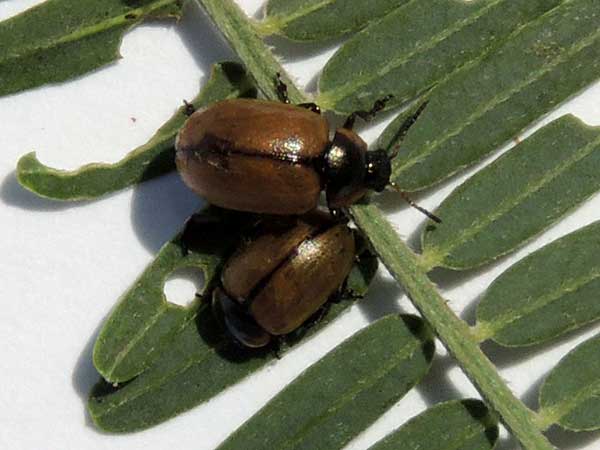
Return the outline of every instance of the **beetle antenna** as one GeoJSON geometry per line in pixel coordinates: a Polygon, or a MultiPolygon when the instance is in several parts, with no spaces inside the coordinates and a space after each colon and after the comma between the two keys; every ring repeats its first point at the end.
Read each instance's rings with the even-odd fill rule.
{"type": "Polygon", "coordinates": [[[285,82],[283,81],[282,76],[280,72],[276,72],[276,88],[279,98],[282,102],[286,104],[290,104],[290,102],[288,94],[288,88],[285,82]]]}
{"type": "Polygon", "coordinates": [[[431,220],[439,224],[443,221],[437,216],[432,213],[431,212],[415,203],[408,195],[406,192],[401,190],[395,183],[391,182],[390,186],[394,191],[398,192],[403,199],[412,207],[425,215],[431,220]]]}
{"type": "Polygon", "coordinates": [[[429,102],[429,100],[426,100],[418,107],[415,113],[406,118],[399,129],[394,137],[395,144],[392,150],[389,154],[390,159],[394,159],[399,152],[401,144],[404,140],[409,130],[416,122],[419,117],[425,109],[429,102]]]}
{"type": "Polygon", "coordinates": [[[350,130],[352,130],[354,126],[357,117],[359,117],[365,121],[369,121],[373,119],[378,113],[384,109],[386,105],[393,97],[393,95],[388,95],[384,97],[375,101],[371,109],[367,111],[363,110],[355,111],[350,114],[344,123],[343,128],[350,130]]]}

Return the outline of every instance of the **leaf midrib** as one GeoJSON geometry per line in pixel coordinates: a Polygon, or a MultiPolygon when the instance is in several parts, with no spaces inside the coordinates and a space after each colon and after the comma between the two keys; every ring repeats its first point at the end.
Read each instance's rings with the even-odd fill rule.
{"type": "Polygon", "coordinates": [[[574,277],[569,279],[556,288],[538,297],[536,301],[530,303],[527,307],[522,309],[521,313],[517,312],[511,312],[500,315],[495,319],[478,322],[477,327],[482,326],[489,333],[484,339],[492,338],[512,323],[521,319],[549,305],[567,295],[574,292],[591,283],[600,277],[600,268],[596,268],[585,275],[580,277],[574,277]]]}
{"type": "MultiPolygon", "coordinates": [[[[157,379],[155,383],[148,384],[147,386],[115,403],[113,403],[103,409],[101,413],[95,415],[95,417],[103,417],[113,410],[118,408],[142,396],[156,387],[162,385],[170,379],[185,371],[194,365],[199,364],[226,345],[226,341],[222,340],[216,345],[206,347],[206,351],[199,355],[193,355],[182,362],[182,364],[172,367],[165,375],[157,379]]],[[[186,323],[186,325],[193,321],[198,316],[194,313],[186,323]]]]}
{"type": "Polygon", "coordinates": [[[435,261],[436,265],[443,261],[454,250],[470,240],[484,229],[513,209],[517,207],[526,199],[531,195],[536,193],[575,164],[595,151],[600,142],[600,136],[595,139],[574,153],[571,157],[566,159],[563,163],[546,172],[537,180],[531,182],[520,191],[518,195],[508,198],[499,204],[499,206],[496,210],[465,227],[463,232],[458,234],[456,238],[445,246],[433,247],[424,251],[424,258],[428,261],[435,261]]]}
{"type": "Polygon", "coordinates": [[[120,364],[140,340],[145,336],[149,329],[153,327],[164,314],[169,310],[167,302],[163,298],[163,301],[155,312],[144,324],[119,352],[116,356],[113,363],[106,373],[105,378],[110,380],[120,364]]]}
{"type": "Polygon", "coordinates": [[[314,4],[302,7],[296,10],[294,13],[283,15],[279,13],[268,17],[261,25],[267,26],[273,24],[280,29],[282,29],[289,23],[295,20],[300,17],[310,14],[321,9],[323,9],[338,0],[323,0],[320,2],[314,3],[314,4]]]}
{"type": "Polygon", "coordinates": [[[411,158],[406,160],[403,164],[395,165],[394,170],[395,174],[406,170],[442,149],[442,144],[454,137],[458,135],[475,122],[497,106],[511,99],[511,97],[520,92],[525,88],[539,80],[544,75],[548,73],[557,66],[565,62],[575,54],[583,50],[587,47],[593,44],[596,39],[600,36],[600,28],[586,37],[580,40],[579,45],[575,45],[561,55],[542,67],[532,75],[510,89],[500,92],[492,98],[489,102],[478,108],[457,127],[453,130],[447,132],[442,137],[432,141],[423,147],[423,150],[411,158]]]}
{"type": "Polygon", "coordinates": [[[595,394],[600,394],[600,380],[596,380],[586,385],[585,385],[575,393],[569,396],[563,401],[548,406],[544,406],[540,412],[541,416],[548,419],[552,423],[559,423],[561,419],[569,414],[579,406],[580,404],[589,399],[595,394]]]}
{"type": "MultiPolygon", "coordinates": [[[[460,434],[456,439],[448,448],[448,446],[443,450],[459,450],[463,448],[465,442],[467,442],[471,439],[476,437],[482,433],[481,427],[477,424],[472,423],[465,428],[464,427],[465,432],[460,434]]],[[[489,428],[484,426],[484,432],[489,428]]]]}
{"type": "Polygon", "coordinates": [[[9,53],[0,59],[0,64],[3,64],[10,60],[22,58],[36,53],[40,51],[49,49],[87,38],[87,37],[116,28],[125,24],[133,26],[143,20],[144,16],[152,12],[170,4],[175,3],[176,0],[159,0],[158,2],[142,7],[132,9],[121,15],[86,26],[78,28],[71,32],[56,39],[51,38],[43,43],[18,49],[18,53],[9,53]],[[134,13],[137,17],[134,19],[127,19],[126,16],[134,13]]]}

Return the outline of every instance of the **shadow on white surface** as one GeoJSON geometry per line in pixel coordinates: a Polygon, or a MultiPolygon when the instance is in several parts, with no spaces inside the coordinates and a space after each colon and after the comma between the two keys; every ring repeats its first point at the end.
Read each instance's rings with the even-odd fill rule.
{"type": "MultiPolygon", "coordinates": [[[[268,45],[274,47],[277,55],[287,55],[284,57],[280,57],[284,63],[291,64],[302,64],[308,59],[323,59],[319,66],[324,67],[327,59],[322,56],[327,55],[332,55],[337,49],[346,39],[340,38],[326,42],[319,42],[315,43],[305,42],[293,42],[279,36],[274,35],[266,38],[265,40],[268,45]]],[[[296,80],[306,93],[316,95],[318,88],[318,82],[321,76],[322,70],[320,70],[307,79],[301,78],[296,80]]]]}
{"type": "Polygon", "coordinates": [[[186,2],[184,6],[184,11],[183,16],[178,26],[178,32],[187,50],[193,57],[198,67],[208,76],[211,65],[217,62],[228,60],[240,61],[231,50],[224,39],[221,34],[217,32],[213,24],[201,8],[194,2],[186,2]]]}
{"type": "Polygon", "coordinates": [[[533,358],[555,350],[565,345],[575,346],[575,343],[581,341],[595,328],[599,328],[598,323],[591,323],[576,330],[567,333],[546,343],[524,347],[504,347],[489,340],[481,344],[481,349],[496,366],[501,369],[507,369],[525,362],[533,358]]]}
{"type": "Polygon", "coordinates": [[[156,253],[163,245],[182,229],[186,219],[205,205],[204,201],[186,187],[176,172],[138,185],[134,189],[131,205],[131,219],[133,228],[141,244],[152,253],[156,253]]]}
{"type": "Polygon", "coordinates": [[[357,306],[361,313],[369,323],[389,314],[398,314],[406,312],[400,306],[397,299],[402,297],[403,291],[399,285],[390,278],[385,278],[378,274],[372,282],[369,292],[365,298],[358,301],[357,306]]]}
{"type": "MultiPolygon", "coordinates": [[[[434,357],[431,368],[425,378],[415,387],[429,408],[442,402],[464,398],[464,394],[451,380],[448,375],[451,369],[458,367],[453,359],[446,355],[439,355],[439,351],[434,357]]],[[[436,346],[440,347],[440,342],[436,340],[436,346]]]]}
{"type": "Polygon", "coordinates": [[[97,326],[91,335],[80,354],[73,370],[71,379],[73,388],[82,401],[82,405],[84,420],[86,425],[95,431],[100,434],[110,434],[102,432],[93,422],[87,409],[87,403],[89,395],[94,385],[102,379],[93,364],[93,350],[96,340],[110,313],[109,312],[97,326]]]}

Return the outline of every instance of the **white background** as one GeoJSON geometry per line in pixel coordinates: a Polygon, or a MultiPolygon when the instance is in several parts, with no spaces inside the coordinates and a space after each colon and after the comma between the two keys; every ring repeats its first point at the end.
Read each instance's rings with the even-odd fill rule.
{"type": "MultiPolygon", "coordinates": [[[[19,156],[35,149],[41,161],[57,168],[74,168],[91,161],[116,161],[128,151],[145,142],[184,100],[195,96],[213,62],[235,57],[199,10],[188,5],[182,22],[144,25],[127,34],[122,45],[123,60],[72,82],[40,88],[0,99],[0,435],[0,448],[9,450],[146,449],[208,450],[213,448],[307,366],[370,321],[389,311],[413,311],[402,291],[381,271],[367,299],[323,332],[283,358],[204,405],[150,430],[128,435],[107,435],[96,430],[85,413],[86,395],[98,378],[91,363],[91,350],[98,331],[120,294],[124,291],[200,203],[173,174],[94,202],[64,204],[39,199],[20,188],[13,172],[19,156]]],[[[596,196],[560,223],[515,254],[486,269],[459,274],[435,271],[433,276],[457,313],[471,322],[474,300],[501,272],[528,253],[566,233],[599,218],[600,197],[596,196]]],[[[347,448],[364,449],[415,414],[442,400],[478,395],[440,345],[437,357],[428,378],[347,448]]],[[[537,390],[547,371],[577,343],[596,333],[593,327],[541,349],[505,350],[493,345],[483,345],[515,393],[531,407],[536,407],[537,390]]],[[[315,75],[335,49],[291,44],[276,38],[270,41],[300,85],[315,91],[315,75]]],[[[595,85],[543,121],[571,111],[590,124],[600,124],[600,84],[595,85]]],[[[423,216],[404,207],[400,200],[387,196],[381,202],[401,234],[414,243],[414,232],[423,222],[423,216]]],[[[574,435],[553,429],[549,437],[564,450],[600,448],[600,437],[593,434],[574,435]]],[[[41,1],[37,0],[7,0],[0,2],[0,19],[5,19],[41,1]]],[[[433,209],[466,175],[417,200],[433,209]]],[[[188,298],[193,287],[188,279],[169,284],[169,298],[188,298]]],[[[260,17],[262,0],[237,0],[251,16],[260,17]]],[[[384,125],[385,119],[361,133],[371,141],[384,125]]],[[[503,433],[502,449],[513,449],[517,445],[503,433]]]]}

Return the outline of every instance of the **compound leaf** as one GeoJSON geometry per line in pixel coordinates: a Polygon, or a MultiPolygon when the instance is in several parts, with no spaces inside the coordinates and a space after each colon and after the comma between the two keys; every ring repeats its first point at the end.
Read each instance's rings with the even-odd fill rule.
{"type": "MultiPolygon", "coordinates": [[[[113,164],[101,163],[92,163],[73,171],[66,171],[54,169],[40,163],[34,152],[24,155],[19,161],[17,167],[17,178],[22,186],[40,196],[58,200],[89,200],[159,176],[175,169],[175,153],[174,144],[177,133],[187,118],[185,112],[186,108],[182,106],[155,134],[148,142],[132,151],[119,161],[113,164]]],[[[200,108],[222,99],[244,96],[253,96],[255,92],[243,67],[236,63],[224,62],[213,66],[210,78],[200,93],[192,102],[195,108],[200,108]]]]}
{"type": "Polygon", "coordinates": [[[491,415],[485,404],[478,400],[466,399],[466,400],[446,402],[435,406],[409,421],[398,430],[374,445],[368,450],[423,450],[446,450],[450,449],[471,450],[492,450],[495,446],[498,436],[497,419],[491,415]]]}
{"type": "Polygon", "coordinates": [[[420,319],[413,316],[388,316],[371,325],[344,342],[297,378],[221,445],[218,450],[261,450],[266,448],[296,450],[304,449],[319,450],[331,450],[340,449],[374,421],[422,379],[429,369],[434,349],[432,334],[420,319]]]}
{"type": "Polygon", "coordinates": [[[417,123],[411,128],[393,165],[393,180],[405,191],[421,190],[480,160],[562,102],[600,77],[600,11],[597,0],[566,0],[555,8],[523,27],[500,47],[475,64],[461,70],[437,87],[430,97],[430,102],[417,123]]]}
{"type": "Polygon", "coordinates": [[[67,80],[94,70],[118,59],[121,40],[126,31],[145,20],[172,17],[179,18],[181,13],[181,2],[177,0],[137,0],[133,1],[115,0],[49,0],[1,23],[0,25],[0,95],[6,95],[45,84],[67,80]]]}
{"type": "Polygon", "coordinates": [[[520,261],[494,281],[485,294],[477,309],[477,334],[482,340],[489,338],[504,346],[526,346],[548,341],[569,331],[577,329],[600,318],[600,304],[598,297],[600,286],[600,222],[597,222],[549,244],[520,261]]]}
{"type": "Polygon", "coordinates": [[[542,422],[548,426],[555,424],[572,431],[590,431],[600,429],[600,360],[598,356],[600,349],[600,335],[581,344],[567,355],[549,375],[543,384],[540,393],[540,410],[539,414],[542,422]]]}
{"type": "Polygon", "coordinates": [[[409,0],[372,0],[367,2],[348,0],[269,0],[266,6],[266,19],[256,25],[262,34],[280,34],[291,40],[298,41],[321,41],[340,36],[361,28],[371,21],[382,16],[397,8],[409,0]]]}
{"type": "MultiPolygon", "coordinates": [[[[168,351],[161,352],[149,367],[129,382],[117,388],[103,381],[93,389],[88,404],[91,417],[99,428],[113,432],[131,432],[155,425],[208,400],[262,367],[275,357],[272,350],[244,350],[232,342],[231,338],[224,333],[220,324],[216,321],[208,304],[202,302],[196,307],[194,320],[184,320],[182,329],[172,337],[168,344],[168,351]]],[[[352,305],[357,297],[364,295],[377,266],[377,259],[368,253],[364,253],[349,276],[347,294],[343,295],[340,302],[332,304],[327,314],[319,323],[288,336],[285,346],[280,350],[283,354],[303,339],[323,328],[352,305]]]]}
{"type": "Polygon", "coordinates": [[[521,245],[548,227],[600,189],[600,129],[587,126],[573,116],[564,116],[543,128],[472,177],[456,189],[442,204],[435,213],[444,220],[442,224],[427,227],[423,235],[423,262],[428,267],[443,267],[460,270],[476,267],[491,261],[521,245]]]}
{"type": "Polygon", "coordinates": [[[454,72],[497,47],[515,30],[553,8],[565,0],[478,0],[466,2],[462,0],[413,0],[394,10],[381,20],[372,24],[346,42],[330,60],[324,69],[320,82],[320,95],[317,101],[324,108],[347,113],[355,110],[368,109],[376,100],[392,93],[394,97],[388,106],[403,104],[447,78],[454,72]]]}
{"type": "MultiPolygon", "coordinates": [[[[112,383],[118,383],[128,381],[146,369],[180,330],[189,322],[193,322],[200,304],[200,300],[191,303],[187,308],[168,302],[164,293],[164,286],[169,277],[178,270],[186,268],[197,268],[204,277],[204,291],[211,288],[218,274],[226,252],[235,241],[234,233],[218,232],[207,229],[207,233],[195,239],[194,251],[188,252],[178,236],[164,245],[153,261],[122,297],[104,325],[96,341],[93,352],[93,363],[104,379],[112,383]]],[[[208,210],[199,216],[208,220],[219,218],[218,214],[208,210]]]]}

